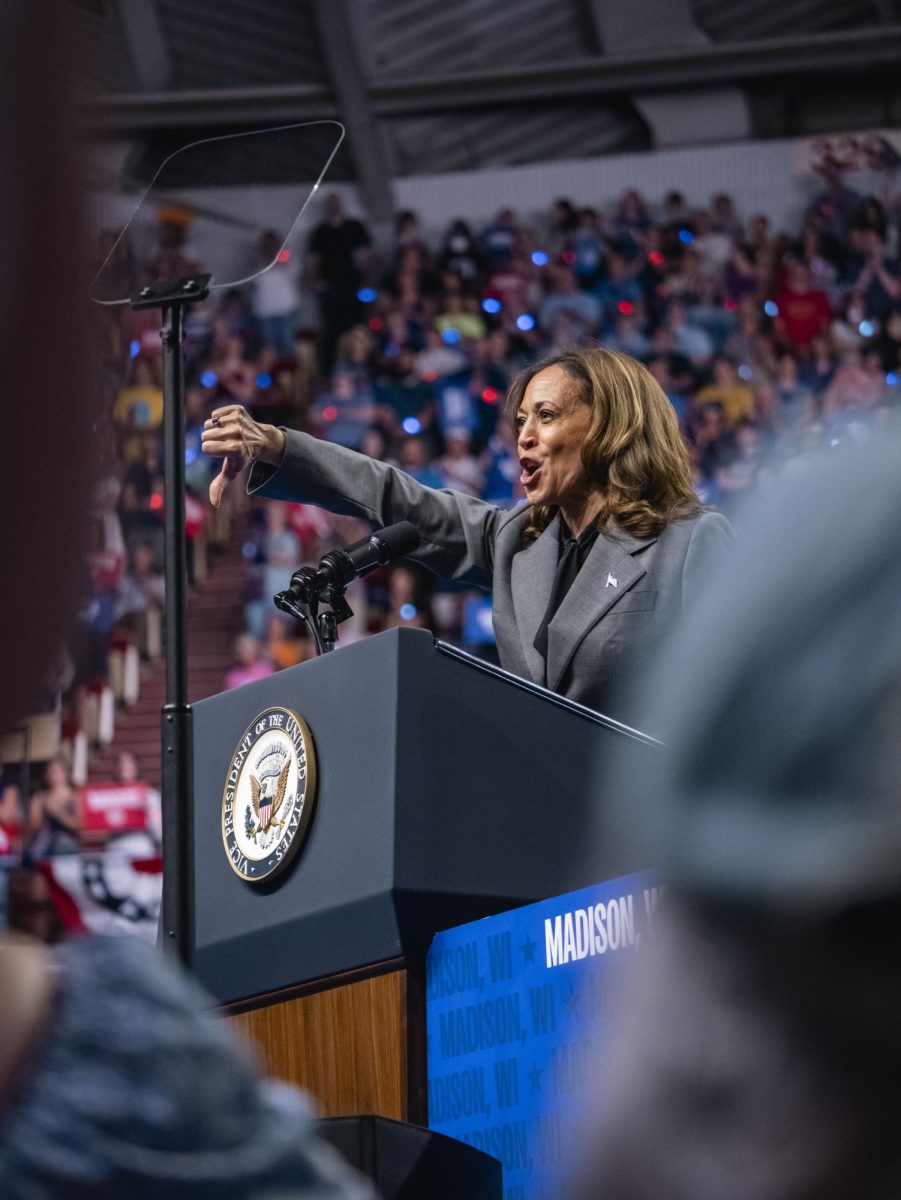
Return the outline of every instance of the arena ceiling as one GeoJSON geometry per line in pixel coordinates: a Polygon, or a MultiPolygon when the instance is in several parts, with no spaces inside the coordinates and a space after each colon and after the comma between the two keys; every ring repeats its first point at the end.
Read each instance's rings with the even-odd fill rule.
{"type": "MultiPolygon", "coordinates": [[[[175,0],[72,0],[86,52],[94,64],[94,95],[86,106],[93,130],[105,138],[129,139],[127,174],[136,182],[146,177],[166,153],[200,136],[291,121],[338,117],[348,128],[348,137],[329,177],[357,181],[373,215],[388,215],[392,177],[580,157],[704,141],[778,136],[897,124],[901,113],[897,66],[901,58],[901,0],[455,0],[175,0]]],[[[305,163],[284,170],[303,175],[305,163]]]]}

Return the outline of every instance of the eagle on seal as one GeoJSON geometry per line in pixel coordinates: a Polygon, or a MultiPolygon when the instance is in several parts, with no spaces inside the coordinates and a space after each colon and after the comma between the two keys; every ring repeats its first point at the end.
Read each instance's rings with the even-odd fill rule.
{"type": "Polygon", "coordinates": [[[267,797],[261,796],[262,784],[254,775],[250,776],[251,802],[256,821],[256,825],[250,836],[254,838],[260,833],[267,832],[271,827],[284,828],[284,822],[275,819],[283,802],[287,789],[290,766],[289,759],[282,768],[276,782],[274,794],[267,797]]]}

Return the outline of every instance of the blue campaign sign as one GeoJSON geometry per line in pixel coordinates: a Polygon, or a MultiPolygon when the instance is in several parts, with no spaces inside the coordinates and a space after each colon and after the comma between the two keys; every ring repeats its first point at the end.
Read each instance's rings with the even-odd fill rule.
{"type": "Polygon", "coordinates": [[[581,1115],[599,1103],[603,1066],[600,1047],[610,1009],[611,982],[646,934],[661,893],[655,876],[650,872],[631,875],[439,933],[433,940],[427,959],[428,1086],[430,1127],[495,1155],[503,1164],[504,1200],[548,1200],[561,1194],[565,1173],[577,1163],[581,1115]]]}

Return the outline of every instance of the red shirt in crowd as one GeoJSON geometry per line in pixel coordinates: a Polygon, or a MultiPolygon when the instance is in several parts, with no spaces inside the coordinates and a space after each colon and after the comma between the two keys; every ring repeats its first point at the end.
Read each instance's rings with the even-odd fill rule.
{"type": "Polygon", "coordinates": [[[4,820],[0,819],[0,856],[6,856],[14,854],[20,842],[21,829],[18,821],[4,820]]]}
{"type": "Polygon", "coordinates": [[[786,287],[778,296],[776,301],[779,312],[779,325],[786,338],[796,347],[808,347],[815,335],[828,327],[832,313],[826,293],[816,290],[796,291],[786,287]]]}

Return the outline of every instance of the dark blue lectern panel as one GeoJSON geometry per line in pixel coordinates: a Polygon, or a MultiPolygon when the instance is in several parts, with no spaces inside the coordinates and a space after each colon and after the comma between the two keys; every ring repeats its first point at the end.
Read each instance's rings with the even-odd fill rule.
{"type": "Polygon", "coordinates": [[[616,741],[636,756],[660,753],[611,723],[606,725],[535,688],[442,651],[426,631],[395,630],[195,705],[194,771],[194,969],[205,986],[222,1001],[234,1001],[404,955],[422,955],[435,930],[588,884],[594,878],[617,875],[636,866],[601,855],[586,859],[585,834],[595,825],[590,811],[602,802],[596,769],[616,741]],[[317,758],[318,796],[307,842],[286,874],[264,888],[241,880],[231,869],[220,834],[223,790],[234,750],[246,727],[262,711],[278,704],[295,710],[310,726],[317,758]]]}

